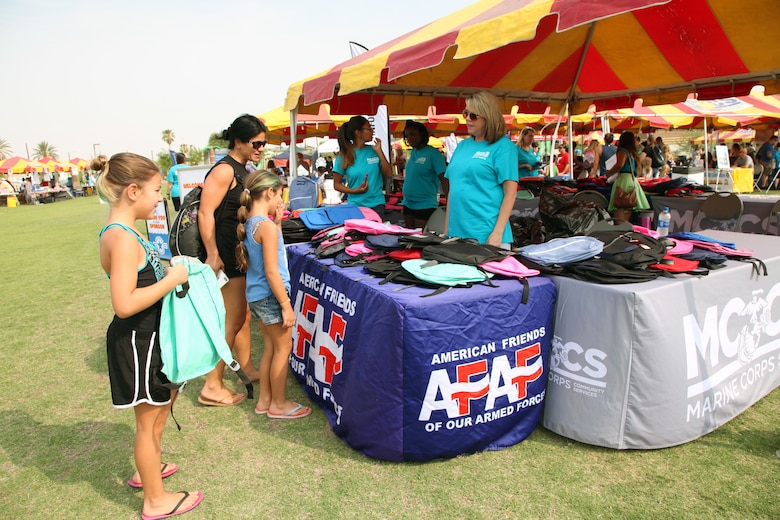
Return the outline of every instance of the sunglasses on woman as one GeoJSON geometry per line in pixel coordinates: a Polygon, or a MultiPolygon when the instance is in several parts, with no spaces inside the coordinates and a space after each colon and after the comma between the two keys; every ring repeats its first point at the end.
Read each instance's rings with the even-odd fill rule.
{"type": "Polygon", "coordinates": [[[256,150],[260,149],[261,147],[265,147],[267,143],[267,141],[263,140],[259,140],[255,141],[250,141],[249,144],[256,150]]]}
{"type": "Polygon", "coordinates": [[[480,116],[478,114],[471,112],[467,110],[464,110],[462,114],[464,118],[468,119],[472,121],[476,121],[480,116]]]}

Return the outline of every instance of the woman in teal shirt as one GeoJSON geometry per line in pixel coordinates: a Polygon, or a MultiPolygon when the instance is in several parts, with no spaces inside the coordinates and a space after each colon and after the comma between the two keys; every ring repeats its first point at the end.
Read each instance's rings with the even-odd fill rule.
{"type": "Polygon", "coordinates": [[[406,164],[403,189],[403,207],[404,223],[407,228],[424,228],[428,220],[439,204],[439,185],[440,181],[446,198],[449,185],[444,175],[446,168],[446,164],[441,153],[428,144],[429,136],[427,128],[421,123],[411,120],[406,122],[404,130],[404,138],[407,144],[412,148],[409,159],[406,164]]]}
{"type": "Polygon", "coordinates": [[[338,138],[340,152],[334,162],[334,190],[348,194],[348,201],[354,205],[372,208],[383,220],[385,215],[385,197],[383,191],[383,177],[392,177],[392,167],[382,151],[380,138],[374,139],[373,145],[366,146],[373,138],[373,129],[369,121],[361,116],[354,116],[339,129],[338,138]]]}
{"type": "Polygon", "coordinates": [[[446,173],[450,186],[447,208],[447,222],[445,231],[448,235],[464,238],[473,238],[482,243],[509,248],[513,240],[508,220],[516,199],[518,182],[518,161],[517,148],[506,135],[507,131],[499,103],[496,97],[487,91],[478,91],[467,99],[464,114],[470,138],[460,142],[454,152],[446,173]]]}
{"type": "Polygon", "coordinates": [[[530,127],[525,127],[521,132],[517,145],[518,149],[518,169],[520,178],[527,177],[538,176],[539,159],[533,147],[534,139],[534,130],[530,127]]]}

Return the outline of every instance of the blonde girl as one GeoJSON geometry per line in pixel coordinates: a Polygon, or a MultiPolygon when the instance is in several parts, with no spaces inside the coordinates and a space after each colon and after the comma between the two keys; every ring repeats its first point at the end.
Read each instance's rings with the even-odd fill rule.
{"type": "Polygon", "coordinates": [[[259,397],[255,409],[255,414],[267,414],[269,418],[296,419],[308,416],[312,409],[288,400],[286,396],[288,361],[292,348],[292,328],[295,324],[295,316],[290,298],[290,277],[281,229],[281,221],[285,206],[282,200],[282,180],[276,175],[267,171],[257,171],[247,176],[240,199],[238,233],[239,243],[236,249],[237,268],[246,272],[246,296],[252,316],[256,319],[263,335],[264,349],[259,368],[259,397]]]}
{"type": "Polygon", "coordinates": [[[151,160],[132,153],[118,153],[102,166],[102,172],[97,181],[98,194],[111,206],[106,226],[100,232],[100,263],[109,278],[112,305],[115,315],[107,331],[107,348],[108,368],[113,404],[116,408],[134,408],[136,423],[134,454],[137,472],[128,482],[130,486],[143,489],[144,494],[142,515],[143,520],[151,520],[178,515],[194,509],[202,500],[204,495],[200,491],[169,493],[163,489],[162,479],[179,470],[175,464],[161,462],[161,437],[178,388],[162,373],[161,355],[158,340],[162,297],[187,279],[187,268],[182,264],[165,269],[161,264],[155,247],[142,237],[134,225],[138,219],[152,219],[156,205],[163,200],[161,192],[162,177],[158,168],[151,160]]]}

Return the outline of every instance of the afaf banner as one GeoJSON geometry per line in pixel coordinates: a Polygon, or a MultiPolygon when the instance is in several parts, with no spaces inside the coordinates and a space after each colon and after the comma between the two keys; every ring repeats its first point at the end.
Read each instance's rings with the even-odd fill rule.
{"type": "Polygon", "coordinates": [[[556,288],[548,278],[531,277],[528,303],[522,304],[523,286],[518,280],[493,280],[497,287],[454,288],[430,298],[420,298],[432,290],[413,287],[402,290],[395,284],[379,285],[380,280],[368,277],[361,267],[335,268],[332,260],[318,260],[311,255],[310,244],[288,246],[293,301],[297,319],[289,365],[309,397],[325,411],[334,432],[354,448],[373,458],[401,461],[422,461],[511,446],[527,437],[537,425],[545,396],[556,288]]]}

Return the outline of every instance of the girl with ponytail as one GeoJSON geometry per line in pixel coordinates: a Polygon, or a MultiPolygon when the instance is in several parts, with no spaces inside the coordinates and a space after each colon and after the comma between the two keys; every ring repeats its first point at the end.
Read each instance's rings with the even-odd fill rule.
{"type": "Polygon", "coordinates": [[[380,138],[374,138],[373,129],[369,121],[364,116],[354,116],[339,129],[338,138],[340,152],[334,162],[334,188],[339,192],[348,194],[348,201],[353,204],[373,209],[383,220],[385,215],[385,198],[383,192],[383,177],[392,178],[392,167],[382,151],[380,138]],[[373,144],[367,145],[373,140],[373,144]]]}
{"type": "Polygon", "coordinates": [[[295,324],[295,315],[289,295],[291,289],[288,265],[281,229],[281,223],[285,205],[282,201],[282,180],[276,175],[267,171],[258,171],[248,175],[240,201],[237,232],[240,241],[235,251],[239,269],[246,272],[246,296],[252,316],[256,319],[263,335],[264,347],[259,369],[260,389],[255,414],[267,414],[269,418],[294,419],[305,417],[311,413],[311,408],[288,400],[286,396],[286,385],[288,370],[288,361],[292,348],[292,328],[295,324]]]}

